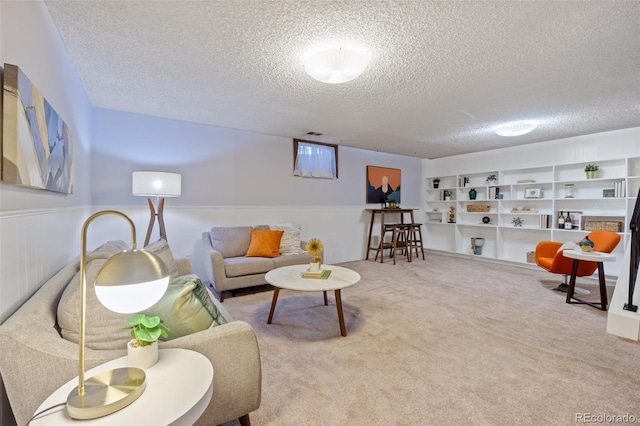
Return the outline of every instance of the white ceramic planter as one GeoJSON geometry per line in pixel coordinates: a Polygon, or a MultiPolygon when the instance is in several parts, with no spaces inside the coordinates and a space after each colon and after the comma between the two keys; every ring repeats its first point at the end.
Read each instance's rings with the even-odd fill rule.
{"type": "Polygon", "coordinates": [[[151,368],[158,360],[158,343],[157,341],[150,345],[139,347],[132,347],[130,342],[135,342],[135,340],[131,340],[127,345],[128,357],[128,366],[143,369],[151,368]]]}

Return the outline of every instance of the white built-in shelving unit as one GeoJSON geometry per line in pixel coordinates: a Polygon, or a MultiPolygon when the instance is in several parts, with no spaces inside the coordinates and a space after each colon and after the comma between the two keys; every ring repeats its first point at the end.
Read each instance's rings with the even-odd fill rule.
{"type": "Polygon", "coordinates": [[[587,179],[584,169],[588,162],[506,170],[490,170],[480,173],[439,176],[438,188],[434,187],[434,177],[426,178],[425,211],[425,247],[430,249],[522,263],[527,263],[527,253],[534,251],[538,242],[545,240],[561,241],[580,241],[594,222],[620,222],[621,241],[614,253],[620,258],[616,265],[607,266],[607,274],[617,275],[624,250],[630,237],[628,226],[640,185],[640,157],[594,162],[600,167],[595,178],[587,179]],[[572,229],[559,229],[557,221],[560,212],[570,212],[573,218],[572,229]],[[481,254],[473,254],[471,247],[471,238],[485,238],[481,254]],[[478,212],[469,211],[468,205],[483,206],[489,211],[478,212]],[[472,188],[477,191],[476,200],[470,200],[469,193],[472,188]],[[487,182],[488,175],[496,175],[497,181],[487,182]],[[449,201],[444,199],[445,190],[451,193],[449,201]],[[451,208],[455,209],[452,223],[450,215],[451,208]]]}

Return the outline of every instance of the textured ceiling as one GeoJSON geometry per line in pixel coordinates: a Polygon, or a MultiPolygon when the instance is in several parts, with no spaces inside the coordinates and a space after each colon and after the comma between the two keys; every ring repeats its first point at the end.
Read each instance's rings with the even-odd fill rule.
{"type": "Polygon", "coordinates": [[[640,1],[331,1],[327,0],[89,1],[44,0],[47,5],[94,106],[288,137],[296,137],[424,158],[432,158],[629,127],[640,126],[640,1]],[[301,60],[306,51],[324,44],[358,46],[373,58],[362,76],[345,84],[331,85],[315,81],[304,72],[301,60]],[[500,122],[539,119],[540,127],[528,135],[505,139],[492,133],[500,122]],[[323,137],[305,136],[307,131],[323,132],[323,137]]]}

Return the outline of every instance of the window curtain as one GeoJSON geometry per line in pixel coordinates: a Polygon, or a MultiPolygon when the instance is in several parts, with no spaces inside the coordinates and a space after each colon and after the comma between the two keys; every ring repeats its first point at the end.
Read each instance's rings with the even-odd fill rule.
{"type": "Polygon", "coordinates": [[[303,142],[299,142],[297,151],[296,162],[294,169],[294,175],[298,176],[319,178],[336,179],[336,167],[335,148],[330,146],[319,145],[303,142]]]}

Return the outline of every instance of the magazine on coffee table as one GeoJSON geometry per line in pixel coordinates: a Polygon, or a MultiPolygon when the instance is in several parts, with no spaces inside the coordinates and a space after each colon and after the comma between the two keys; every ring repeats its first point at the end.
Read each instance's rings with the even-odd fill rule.
{"type": "Polygon", "coordinates": [[[306,278],[327,279],[330,275],[331,274],[331,270],[324,270],[317,272],[313,272],[307,271],[303,272],[302,277],[306,278]]]}

